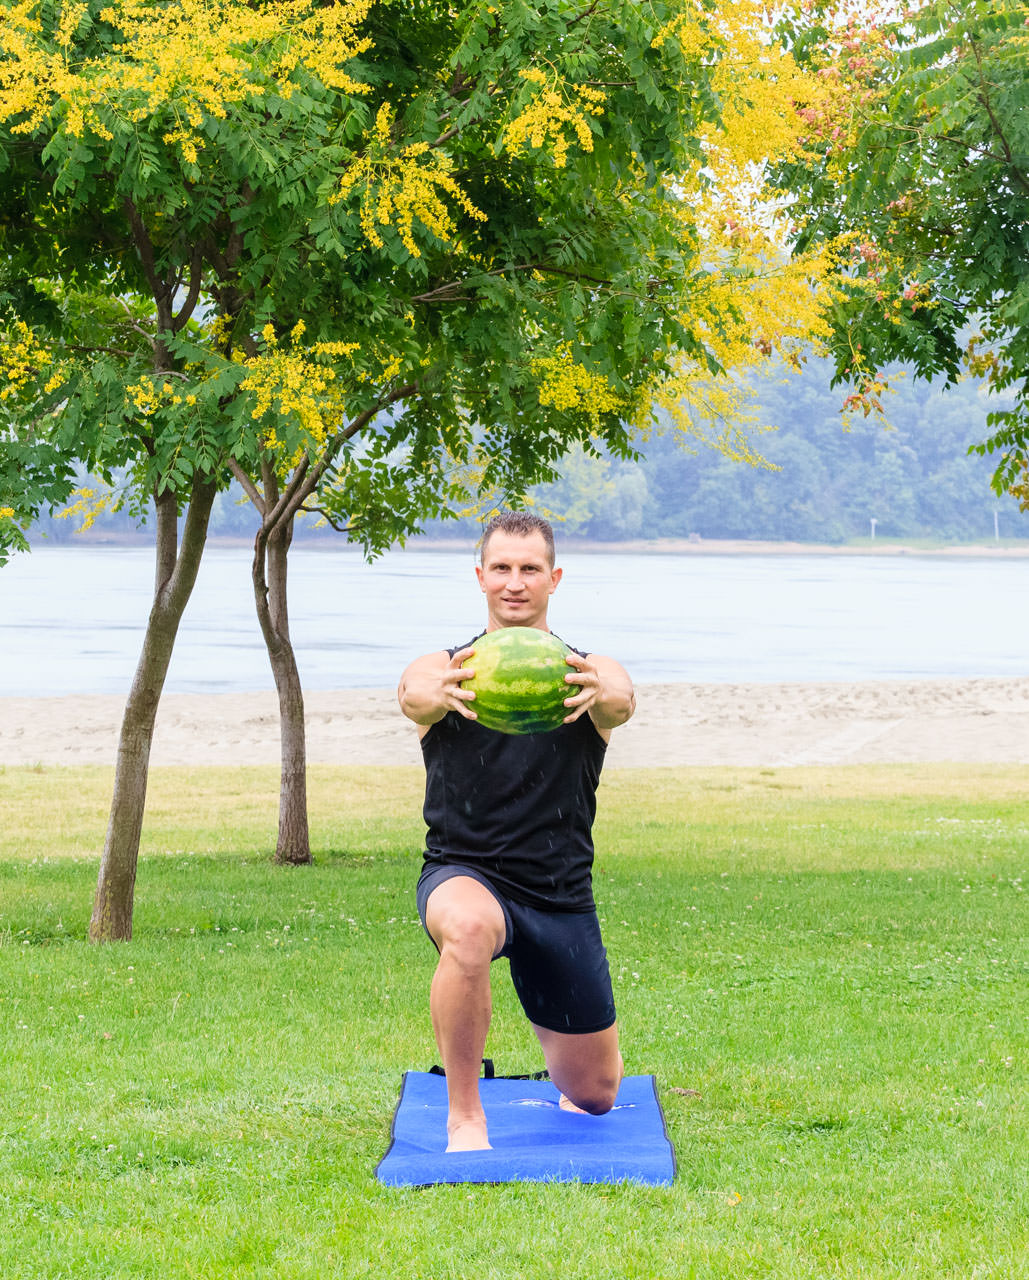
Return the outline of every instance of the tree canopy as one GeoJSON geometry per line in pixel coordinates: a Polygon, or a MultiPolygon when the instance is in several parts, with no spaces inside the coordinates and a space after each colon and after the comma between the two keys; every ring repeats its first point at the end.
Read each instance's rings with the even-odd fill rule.
{"type": "Polygon", "coordinates": [[[4,275],[5,463],[42,478],[34,485],[5,472],[1,541],[18,544],[17,522],[59,496],[73,457],[100,474],[131,467],[131,502],[234,464],[255,477],[270,460],[284,477],[317,466],[327,502],[373,551],[468,495],[460,477],[513,496],[552,471],[566,446],[598,437],[621,454],[658,404],[672,411],[713,373],[805,336],[818,323],[809,283],[818,261],[785,262],[758,197],[757,164],[789,155],[797,140],[796,103],[817,95],[769,33],[761,6],[612,3],[479,6],[360,0],[337,4],[178,3],[7,1],[0,7],[0,150],[4,275]]]}
{"type": "Polygon", "coordinates": [[[1000,398],[980,450],[998,455],[993,485],[1018,493],[1029,507],[1029,124],[1025,106],[1029,53],[1029,6],[1022,0],[917,0],[898,16],[895,6],[817,5],[798,46],[828,88],[824,103],[802,108],[810,126],[806,156],[788,166],[787,178],[798,196],[797,247],[831,243],[839,254],[844,286],[833,309],[831,345],[839,378],[856,383],[852,404],[875,408],[886,362],[902,359],[925,378],[940,374],[955,382],[966,370],[985,378],[1000,398]]]}
{"type": "Polygon", "coordinates": [[[747,457],[720,375],[793,350],[817,331],[821,254],[787,256],[765,168],[794,154],[802,123],[797,109],[823,92],[775,38],[762,5],[610,0],[444,4],[436,0],[216,0],[0,0],[0,555],[21,544],[33,515],[69,496],[76,462],[124,489],[98,500],[157,507],[157,584],[141,661],[127,706],[93,936],[127,930],[153,720],[179,621],[193,584],[215,495],[235,475],[259,510],[254,591],[271,656],[285,652],[285,557],[296,513],[310,500],[373,553],[483,494],[517,502],[530,485],[553,478],[571,446],[624,458],[659,413],[670,414],[732,456],[747,457]],[[278,583],[264,580],[268,555],[276,557],[278,583]],[[106,869],[118,863],[117,888],[105,890],[106,869]]]}

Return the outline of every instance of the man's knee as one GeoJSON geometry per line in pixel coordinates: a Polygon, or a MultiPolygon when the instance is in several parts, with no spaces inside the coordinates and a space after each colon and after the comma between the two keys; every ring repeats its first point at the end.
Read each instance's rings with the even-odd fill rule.
{"type": "Polygon", "coordinates": [[[610,1111],[614,1106],[624,1073],[624,1064],[616,1042],[611,1045],[607,1036],[617,1034],[611,1031],[592,1038],[593,1042],[590,1046],[577,1041],[577,1037],[563,1037],[555,1044],[554,1039],[546,1032],[543,1037],[552,1079],[572,1105],[589,1114],[601,1115],[610,1111]]]}
{"type": "Polygon", "coordinates": [[[473,969],[490,964],[503,944],[494,921],[476,914],[449,912],[439,925],[438,934],[434,935],[442,957],[465,969],[473,969]]]}
{"type": "Polygon", "coordinates": [[[572,1098],[573,1103],[584,1112],[591,1115],[598,1116],[606,1114],[613,1108],[617,1091],[607,1093],[596,1093],[586,1097],[572,1098]]]}
{"type": "Polygon", "coordinates": [[[490,963],[503,947],[506,934],[506,920],[497,900],[478,882],[466,877],[454,877],[440,885],[430,896],[426,908],[426,926],[441,955],[465,967],[490,963]]]}
{"type": "Polygon", "coordinates": [[[603,1074],[583,1083],[581,1088],[568,1092],[569,1099],[582,1110],[592,1115],[606,1114],[614,1107],[621,1081],[621,1073],[616,1074],[603,1074]]]}

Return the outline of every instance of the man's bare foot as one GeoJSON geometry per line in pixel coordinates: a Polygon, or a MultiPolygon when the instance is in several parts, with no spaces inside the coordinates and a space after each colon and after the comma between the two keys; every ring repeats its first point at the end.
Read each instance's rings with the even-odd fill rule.
{"type": "Polygon", "coordinates": [[[482,1150],[492,1149],[489,1141],[486,1119],[480,1120],[471,1120],[460,1122],[452,1126],[448,1126],[448,1145],[446,1149],[448,1153],[452,1152],[482,1150]]]}
{"type": "Polygon", "coordinates": [[[565,1095],[561,1094],[559,1102],[560,1109],[567,1112],[577,1114],[589,1114],[582,1109],[578,1107],[568,1099],[565,1095]]]}

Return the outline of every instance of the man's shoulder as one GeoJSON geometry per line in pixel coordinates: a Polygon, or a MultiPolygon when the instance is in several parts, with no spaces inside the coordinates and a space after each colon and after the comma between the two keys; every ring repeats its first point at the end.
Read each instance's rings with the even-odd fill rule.
{"type": "Polygon", "coordinates": [[[453,657],[457,652],[463,649],[472,647],[485,634],[485,630],[480,630],[473,638],[451,647],[446,648],[445,652],[447,653],[448,659],[453,657]]]}

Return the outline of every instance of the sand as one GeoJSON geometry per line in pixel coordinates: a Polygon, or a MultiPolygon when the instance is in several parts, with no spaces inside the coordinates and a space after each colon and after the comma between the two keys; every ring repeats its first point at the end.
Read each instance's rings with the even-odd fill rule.
{"type": "MultiPolygon", "coordinates": [[[[1029,763],[1029,678],[798,684],[641,684],[636,717],[613,734],[608,767],[728,765],[778,767],[890,762],[1029,763]]],[[[278,718],[274,693],[165,696],[161,703],[151,761],[154,766],[275,764],[278,759],[278,718]]],[[[0,765],[112,765],[124,699],[114,696],[74,696],[55,698],[0,698],[0,765]]],[[[420,765],[416,732],[399,712],[393,690],[348,690],[307,694],[308,751],[311,764],[420,765]]]]}

